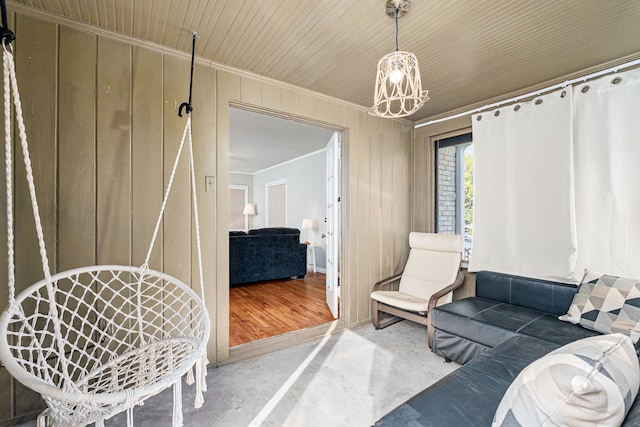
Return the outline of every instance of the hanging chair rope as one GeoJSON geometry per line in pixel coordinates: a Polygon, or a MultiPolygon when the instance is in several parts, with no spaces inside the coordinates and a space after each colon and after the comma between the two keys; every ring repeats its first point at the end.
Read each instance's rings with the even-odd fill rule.
{"type": "MultiPolygon", "coordinates": [[[[13,181],[12,162],[13,156],[11,136],[11,115],[6,113],[11,110],[11,96],[7,74],[6,70],[4,76],[4,99],[5,121],[5,145],[6,193],[7,204],[6,208],[7,222],[7,237],[8,259],[9,306],[11,312],[15,311],[15,281],[14,250],[13,217],[13,181]]],[[[5,71],[9,63],[3,53],[3,64],[5,71]]]]}
{"type": "MultiPolygon", "coordinates": [[[[87,266],[51,275],[37,200],[34,180],[11,46],[3,41],[6,179],[7,185],[7,228],[9,306],[0,316],[0,358],[9,372],[19,381],[41,394],[48,406],[38,419],[38,426],[48,425],[78,427],[93,423],[100,426],[113,415],[125,411],[128,427],[133,425],[133,407],[170,386],[174,388],[173,427],[183,426],[181,377],[186,374],[188,383],[196,382],[195,408],[201,407],[204,401],[202,392],[206,390],[206,348],[210,326],[204,298],[204,284],[191,122],[191,115],[187,119],[158,217],[144,262],[140,267],[122,266],[87,266]],[[168,275],[150,269],[149,264],[174,180],[186,142],[188,146],[189,175],[196,235],[200,296],[184,283],[168,275]],[[16,295],[13,181],[13,151],[11,109],[12,96],[39,248],[44,279],[16,295]]],[[[187,113],[193,111],[189,103],[187,113]]]]}
{"type": "MultiPolygon", "coordinates": [[[[15,112],[26,172],[27,180],[37,235],[41,260],[49,301],[49,313],[54,329],[55,344],[59,353],[65,388],[73,388],[73,383],[69,377],[67,361],[65,357],[65,344],[61,332],[61,328],[54,291],[51,280],[51,276],[37,200],[32,168],[28,147],[26,131],[24,123],[21,100],[19,95],[15,70],[15,64],[11,53],[3,42],[4,87],[5,129],[5,152],[10,154],[12,150],[11,125],[10,114],[11,110],[10,99],[10,94],[13,94],[15,112]]],[[[8,261],[9,277],[9,306],[11,310],[15,310],[15,259],[13,246],[10,246],[8,261]]],[[[7,197],[7,223],[13,225],[13,205],[12,198],[13,188],[11,177],[12,173],[10,156],[6,161],[7,197]]],[[[8,230],[8,235],[12,234],[9,243],[13,245],[13,232],[8,230]]]]}
{"type": "Polygon", "coordinates": [[[161,207],[147,252],[144,262],[140,269],[145,269],[149,267],[149,263],[151,256],[164,214],[178,166],[186,138],[187,132],[189,135],[189,142],[191,139],[191,117],[189,114],[187,120],[173,165],[161,207]]]}

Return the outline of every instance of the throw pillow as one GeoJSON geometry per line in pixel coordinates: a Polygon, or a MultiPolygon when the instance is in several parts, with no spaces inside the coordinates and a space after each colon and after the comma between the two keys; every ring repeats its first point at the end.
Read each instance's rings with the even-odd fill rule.
{"type": "Polygon", "coordinates": [[[585,274],[566,315],[560,316],[560,320],[567,321],[603,333],[614,333],[619,332],[630,336],[635,344],[640,337],[640,280],[630,279],[607,275],[585,270],[585,274]]]}
{"type": "Polygon", "coordinates": [[[622,423],[635,399],[640,385],[640,368],[633,344],[628,336],[621,334],[611,334],[586,338],[566,345],[533,362],[518,375],[506,392],[496,412],[492,426],[540,426],[544,425],[581,426],[618,426],[622,423]]]}

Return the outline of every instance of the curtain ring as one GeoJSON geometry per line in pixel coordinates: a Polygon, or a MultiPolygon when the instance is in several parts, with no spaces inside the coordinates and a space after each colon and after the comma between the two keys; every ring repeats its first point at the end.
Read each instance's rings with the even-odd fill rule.
{"type": "Polygon", "coordinates": [[[476,118],[477,121],[481,121],[482,120],[482,116],[480,115],[479,114],[476,118]]]}
{"type": "Polygon", "coordinates": [[[536,104],[534,105],[540,105],[544,102],[543,101],[540,97],[539,99],[536,99],[534,103],[536,104]]]}
{"type": "Polygon", "coordinates": [[[514,112],[515,110],[516,112],[520,110],[521,108],[521,106],[520,105],[516,105],[514,108],[514,112]]]}
{"type": "Polygon", "coordinates": [[[617,76],[610,82],[615,85],[616,85],[622,82],[622,77],[618,76],[617,76]]]}
{"type": "Polygon", "coordinates": [[[497,110],[494,112],[494,116],[497,117],[501,114],[500,111],[501,110],[497,110]]]}
{"type": "Polygon", "coordinates": [[[566,90],[563,90],[561,93],[561,98],[565,98],[567,94],[566,90]]]}
{"type": "Polygon", "coordinates": [[[586,85],[581,89],[582,94],[583,93],[587,93],[590,89],[590,86],[586,85]]]}

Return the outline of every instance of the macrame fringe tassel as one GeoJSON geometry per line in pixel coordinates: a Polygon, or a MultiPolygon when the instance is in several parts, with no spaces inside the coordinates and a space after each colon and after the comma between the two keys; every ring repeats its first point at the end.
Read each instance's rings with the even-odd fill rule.
{"type": "Polygon", "coordinates": [[[45,412],[41,413],[37,418],[37,427],[47,427],[48,423],[48,414],[46,410],[45,412]]]}
{"type": "Polygon", "coordinates": [[[128,408],[127,408],[126,412],[127,418],[127,427],[133,427],[133,406],[128,408]]]}
{"type": "Polygon", "coordinates": [[[207,367],[209,363],[208,357],[207,356],[207,352],[206,348],[204,349],[202,360],[203,365],[202,376],[202,388],[203,392],[207,392],[207,388],[206,377],[208,372],[207,367]]]}
{"type": "Polygon", "coordinates": [[[96,427],[105,427],[105,423],[104,419],[100,419],[96,421],[95,426],[96,427]]]}
{"type": "Polygon", "coordinates": [[[187,372],[186,379],[186,383],[187,385],[191,385],[193,384],[195,380],[194,379],[193,367],[191,367],[187,372]]]}
{"type": "Polygon", "coordinates": [[[172,427],[183,427],[182,397],[182,379],[180,378],[174,383],[173,390],[173,397],[174,401],[172,427]]]}
{"type": "Polygon", "coordinates": [[[203,364],[201,359],[200,361],[196,362],[196,387],[195,400],[194,407],[197,409],[201,408],[204,402],[203,393],[203,373],[202,375],[203,368],[202,366],[203,364]]]}

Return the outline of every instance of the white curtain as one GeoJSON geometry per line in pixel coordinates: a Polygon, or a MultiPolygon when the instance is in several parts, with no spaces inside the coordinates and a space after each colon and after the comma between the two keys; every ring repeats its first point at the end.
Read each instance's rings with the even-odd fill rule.
{"type": "Polygon", "coordinates": [[[473,247],[469,270],[488,270],[575,283],[579,281],[585,268],[609,274],[640,278],[640,69],[585,83],[574,88],[567,88],[542,97],[543,102],[537,105],[536,100],[522,104],[518,112],[513,106],[501,109],[497,118],[493,111],[472,117],[475,158],[475,185],[473,247]]]}
{"type": "Polygon", "coordinates": [[[574,93],[574,125],[576,220],[578,235],[578,262],[575,274],[580,275],[585,268],[608,274],[619,275],[632,278],[640,278],[640,70],[634,70],[617,75],[605,77],[576,87],[574,93]]]}
{"type": "Polygon", "coordinates": [[[576,234],[574,224],[572,153],[572,94],[569,88],[534,99],[536,100],[473,116],[474,164],[474,200],[473,249],[469,266],[470,271],[486,270],[565,281],[574,271],[576,259],[576,234]]]}

